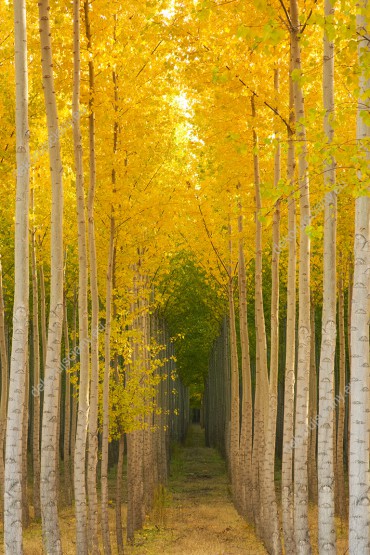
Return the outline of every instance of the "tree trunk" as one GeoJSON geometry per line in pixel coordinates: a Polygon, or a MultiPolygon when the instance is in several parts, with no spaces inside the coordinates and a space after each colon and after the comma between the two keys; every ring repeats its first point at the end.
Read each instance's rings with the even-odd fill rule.
{"type": "Polygon", "coordinates": [[[0,258],[0,347],[1,369],[1,389],[0,412],[0,522],[4,517],[4,484],[5,478],[4,457],[5,435],[7,420],[8,383],[8,355],[5,331],[5,311],[2,278],[2,272],[1,255],[0,258]]]}
{"type": "MultiPolygon", "coordinates": [[[[336,551],[335,514],[335,476],[334,429],[336,409],[334,405],[335,387],[335,376],[334,372],[336,344],[336,217],[337,193],[333,190],[335,186],[335,161],[331,155],[327,155],[324,166],[324,183],[326,190],[330,189],[325,196],[324,231],[324,258],[322,332],[319,374],[319,416],[318,439],[318,516],[319,552],[335,555],[336,551]]],[[[333,140],[334,132],[332,125],[334,113],[334,44],[324,31],[323,87],[324,121],[324,130],[329,148],[333,140]]],[[[331,0],[325,0],[324,11],[325,18],[332,16],[334,12],[331,0]]]]}
{"type": "MultiPolygon", "coordinates": [[[[275,555],[280,555],[282,551],[278,511],[275,487],[275,459],[276,437],[278,368],[279,358],[279,250],[272,249],[271,276],[271,341],[268,407],[267,436],[265,452],[265,467],[264,471],[266,482],[266,505],[269,509],[269,515],[266,526],[265,542],[269,552],[275,555]]],[[[273,245],[280,243],[280,199],[275,204],[273,219],[273,245]]],[[[281,151],[278,133],[274,164],[274,185],[277,189],[281,174],[281,151]]],[[[274,80],[276,99],[277,101],[279,86],[279,72],[275,68],[274,80]]]]}
{"type": "MultiPolygon", "coordinates": [[[[232,273],[232,264],[231,260],[232,254],[232,244],[230,239],[230,245],[229,250],[230,256],[228,294],[230,331],[230,349],[231,371],[231,412],[230,435],[230,464],[231,484],[234,502],[239,511],[241,507],[241,497],[239,475],[239,437],[240,433],[239,376],[239,371],[237,345],[237,340],[234,299],[234,287],[232,273]]],[[[229,233],[231,235],[231,227],[229,233]]]]}
{"type": "MultiPolygon", "coordinates": [[[[89,544],[93,555],[100,553],[98,539],[98,508],[97,487],[98,441],[98,407],[99,385],[99,306],[97,264],[94,215],[94,205],[96,185],[95,140],[94,89],[94,64],[92,54],[89,59],[89,160],[90,178],[88,198],[88,227],[90,270],[91,308],[91,368],[90,391],[90,402],[88,444],[89,451],[88,456],[88,486],[89,520],[89,544]]],[[[84,4],[87,47],[90,54],[92,49],[91,40],[91,33],[89,17],[89,1],[85,0],[84,4]]]]}
{"type": "Polygon", "coordinates": [[[247,314],[247,300],[246,269],[244,251],[244,242],[242,237],[243,231],[243,217],[240,213],[238,220],[238,230],[240,238],[238,248],[238,267],[239,301],[240,337],[241,349],[242,381],[242,397],[240,447],[240,472],[242,476],[243,483],[240,485],[243,489],[243,511],[249,522],[253,522],[252,474],[252,394],[249,341],[247,314]]]}
{"type": "MultiPolygon", "coordinates": [[[[71,419],[71,442],[70,451],[72,459],[72,463],[71,468],[72,474],[74,477],[74,469],[75,447],[76,438],[77,418],[77,388],[74,382],[72,389],[72,396],[71,419]]],[[[76,365],[77,361],[77,314],[78,310],[77,291],[75,286],[74,290],[73,313],[73,337],[72,348],[74,364],[76,365]]]]}
{"type": "Polygon", "coordinates": [[[340,273],[338,281],[338,294],[339,298],[338,309],[339,333],[339,365],[338,418],[337,432],[336,453],[337,481],[338,501],[339,515],[344,522],[347,518],[347,498],[345,485],[344,468],[344,438],[345,416],[345,402],[346,404],[345,387],[346,380],[345,371],[345,358],[346,354],[345,345],[344,298],[343,278],[340,273]]]}
{"type": "MultiPolygon", "coordinates": [[[[32,447],[33,463],[33,493],[34,519],[41,519],[40,492],[40,392],[39,388],[40,382],[40,349],[39,326],[39,308],[38,285],[37,263],[36,244],[35,236],[37,228],[33,227],[32,234],[32,266],[32,293],[33,301],[32,305],[33,311],[33,318],[32,322],[33,326],[33,384],[32,392],[33,396],[33,416],[32,439],[33,443],[32,447]]],[[[33,211],[34,209],[34,191],[32,191],[32,198],[31,203],[33,211]]]]}
{"type": "Polygon", "coordinates": [[[119,440],[119,447],[117,467],[116,484],[116,535],[118,554],[123,555],[124,553],[123,533],[122,528],[122,513],[121,509],[122,501],[123,477],[122,475],[123,471],[124,453],[124,435],[123,432],[119,440]]]}
{"type": "MultiPolygon", "coordinates": [[[[285,553],[295,553],[294,522],[293,462],[294,436],[294,410],[295,376],[296,332],[296,206],[293,189],[294,185],[295,161],[294,136],[292,130],[295,121],[294,112],[293,83],[290,75],[289,82],[289,118],[287,172],[287,180],[292,191],[288,202],[288,266],[286,348],[284,399],[283,451],[282,456],[282,516],[285,553]]],[[[274,249],[279,249],[279,245],[274,245],[274,249]]]]}
{"type": "Polygon", "coordinates": [[[111,357],[110,349],[111,329],[112,288],[113,261],[114,245],[115,222],[112,209],[110,228],[110,237],[108,257],[108,262],[106,278],[106,312],[105,335],[105,360],[103,390],[103,422],[102,445],[101,482],[102,531],[104,554],[111,555],[111,549],[109,525],[108,503],[109,499],[108,494],[108,456],[109,434],[109,385],[111,357]]]}
{"type": "MultiPolygon", "coordinates": [[[[263,300],[263,293],[262,264],[263,260],[262,241],[262,225],[259,217],[262,208],[260,190],[260,175],[258,149],[258,138],[255,128],[253,128],[253,142],[254,152],[253,156],[255,196],[255,220],[256,228],[255,243],[256,247],[255,280],[255,314],[256,338],[256,409],[255,419],[257,427],[254,433],[254,442],[258,441],[256,466],[258,470],[259,507],[255,507],[260,514],[259,519],[260,528],[259,533],[262,538],[266,538],[268,533],[265,528],[270,510],[267,506],[267,488],[264,462],[267,437],[269,410],[268,404],[269,400],[269,387],[267,363],[267,352],[266,333],[263,300]]],[[[251,99],[252,119],[256,117],[254,95],[251,99]]]]}
{"type": "MultiPolygon", "coordinates": [[[[298,159],[298,182],[300,194],[300,219],[299,294],[298,351],[296,398],[295,432],[294,467],[294,521],[297,555],[311,555],[308,519],[308,473],[307,469],[308,449],[308,414],[309,392],[310,352],[310,240],[305,227],[310,225],[310,208],[306,131],[304,121],[304,100],[302,87],[296,79],[293,84],[296,125],[296,140],[300,147],[298,159]]],[[[290,0],[290,15],[292,24],[291,35],[293,71],[301,73],[300,26],[297,0],[290,0]]]]}
{"type": "Polygon", "coordinates": [[[23,528],[27,528],[30,523],[30,518],[28,498],[28,440],[29,418],[28,419],[29,411],[29,363],[27,359],[26,371],[25,397],[23,419],[22,426],[23,430],[22,459],[22,520],[23,528]]]}
{"type": "Polygon", "coordinates": [[[64,472],[64,486],[67,504],[70,505],[72,502],[72,484],[71,459],[71,452],[70,448],[71,442],[71,394],[70,367],[71,359],[69,338],[68,323],[67,302],[66,295],[64,295],[64,337],[65,357],[63,366],[65,371],[65,408],[64,419],[65,423],[64,428],[64,441],[63,450],[64,472]]]}
{"type": "Polygon", "coordinates": [[[29,177],[30,160],[29,151],[27,45],[26,20],[26,5],[24,0],[14,0],[15,68],[16,90],[16,161],[17,173],[15,215],[15,259],[13,323],[12,348],[10,366],[9,394],[7,420],[5,466],[4,532],[5,555],[19,555],[23,554],[22,529],[22,464],[23,424],[27,370],[28,345],[29,307],[29,177]]]}
{"type": "Polygon", "coordinates": [[[46,355],[44,375],[44,399],[42,425],[41,464],[41,485],[40,492],[44,546],[48,555],[58,555],[62,553],[57,505],[56,476],[56,466],[58,453],[57,444],[58,410],[60,379],[61,342],[63,323],[63,203],[62,164],[61,160],[57,109],[54,84],[51,42],[50,15],[49,0],[40,0],[38,4],[39,10],[39,27],[40,33],[43,83],[49,142],[49,154],[52,188],[51,239],[51,273],[50,306],[46,355]]]}
{"type": "Polygon", "coordinates": [[[74,39],[73,43],[74,51],[74,71],[72,109],[74,114],[73,123],[74,158],[75,162],[77,209],[78,231],[79,275],[78,303],[80,370],[76,439],[74,462],[74,480],[76,523],[76,547],[79,555],[87,555],[88,551],[87,524],[86,471],[86,450],[89,404],[89,352],[88,329],[88,261],[87,254],[85,204],[83,178],[82,144],[79,113],[80,107],[80,0],[74,0],[74,39]]]}
{"type": "MultiPolygon", "coordinates": [[[[351,392],[349,489],[350,493],[349,506],[349,554],[354,555],[370,553],[370,483],[369,460],[370,451],[369,440],[369,370],[370,366],[369,335],[370,303],[369,299],[370,281],[370,196],[361,196],[356,199],[354,256],[354,272],[351,317],[351,392]]],[[[369,108],[369,89],[368,64],[370,45],[368,34],[368,23],[366,15],[369,7],[368,0],[361,0],[358,4],[357,24],[359,64],[361,73],[357,120],[357,135],[359,152],[363,151],[365,168],[369,168],[370,152],[367,142],[370,136],[370,128],[363,117],[364,110],[369,108]]],[[[361,182],[362,176],[359,171],[359,179],[361,182]]]]}
{"type": "Polygon", "coordinates": [[[39,269],[40,281],[40,292],[41,314],[41,334],[42,356],[42,368],[44,374],[45,372],[46,359],[47,347],[47,338],[46,307],[45,284],[44,271],[42,263],[39,269]]]}
{"type": "Polygon", "coordinates": [[[310,368],[309,401],[309,435],[308,458],[309,497],[309,498],[316,506],[318,498],[317,460],[316,452],[317,442],[317,427],[318,423],[317,404],[317,384],[316,351],[315,311],[315,306],[311,299],[311,345],[310,368]]]}

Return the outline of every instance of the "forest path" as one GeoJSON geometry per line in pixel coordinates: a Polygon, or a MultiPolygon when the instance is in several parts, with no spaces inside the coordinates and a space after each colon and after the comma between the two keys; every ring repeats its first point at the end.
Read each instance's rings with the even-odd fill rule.
{"type": "MultiPolygon", "coordinates": [[[[150,525],[138,534],[136,546],[130,553],[137,555],[258,555],[267,553],[253,531],[237,513],[231,500],[225,463],[215,449],[205,447],[204,432],[199,425],[192,425],[184,446],[175,446],[171,464],[171,474],[168,486],[168,501],[162,515],[162,525],[154,531],[150,525]]],[[[151,520],[155,523],[155,513],[151,520]]]]}

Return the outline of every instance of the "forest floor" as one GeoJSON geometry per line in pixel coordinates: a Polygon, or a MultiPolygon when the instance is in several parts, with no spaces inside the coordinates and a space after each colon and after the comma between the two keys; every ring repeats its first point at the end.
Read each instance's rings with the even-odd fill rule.
{"type": "MultiPolygon", "coordinates": [[[[260,555],[268,553],[255,534],[253,529],[237,513],[232,503],[225,463],[216,450],[205,447],[203,430],[195,425],[190,428],[185,445],[173,445],[170,476],[168,486],[157,500],[153,512],[148,519],[142,531],[136,534],[135,546],[125,546],[125,555],[260,555]]],[[[64,555],[75,555],[75,527],[74,510],[69,507],[60,509],[60,522],[64,555]]],[[[40,522],[33,522],[24,532],[24,555],[43,555],[41,528],[40,522]]],[[[317,507],[310,506],[310,524],[313,553],[317,555],[317,507]]],[[[347,551],[347,531],[337,520],[337,554],[344,555],[347,551]]],[[[110,524],[112,543],[112,555],[117,555],[117,549],[115,545],[115,516],[114,503],[110,504],[110,524]]],[[[112,471],[110,482],[110,498],[115,499],[115,477],[112,471]]],[[[0,554],[4,553],[2,529],[0,524],[0,554]]],[[[122,507],[123,524],[125,528],[126,508],[125,502],[122,507]]]]}
{"type": "Polygon", "coordinates": [[[190,429],[184,446],[176,446],[172,455],[171,472],[167,493],[168,499],[162,515],[155,510],[146,529],[137,536],[137,546],[128,553],[138,555],[258,555],[267,553],[251,527],[237,514],[230,496],[228,479],[224,462],[216,450],[204,447],[204,432],[200,427],[194,425],[190,429]],[[158,518],[159,530],[153,533],[152,525],[158,518]]]}

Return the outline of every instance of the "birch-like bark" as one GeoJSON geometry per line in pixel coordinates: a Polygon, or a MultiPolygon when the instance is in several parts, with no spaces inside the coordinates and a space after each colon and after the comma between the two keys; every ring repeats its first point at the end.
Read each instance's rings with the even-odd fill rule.
{"type": "Polygon", "coordinates": [[[65,357],[63,366],[65,374],[65,392],[64,433],[63,451],[64,471],[64,486],[67,505],[71,504],[72,500],[72,486],[71,453],[70,447],[71,443],[71,392],[70,369],[71,358],[70,357],[70,348],[68,324],[67,301],[65,293],[64,296],[64,343],[65,357]]]}
{"type": "Polygon", "coordinates": [[[53,64],[52,57],[49,0],[40,0],[38,4],[39,10],[39,26],[41,45],[41,55],[44,93],[49,142],[49,154],[52,188],[51,235],[51,271],[50,306],[47,343],[44,376],[44,397],[42,427],[41,458],[41,486],[40,491],[44,547],[48,555],[60,555],[62,550],[58,517],[56,482],[56,466],[58,453],[57,444],[58,409],[60,380],[60,365],[63,318],[63,201],[62,164],[61,160],[57,108],[53,75],[53,64]]]}
{"type": "Polygon", "coordinates": [[[310,501],[317,505],[318,495],[317,466],[317,424],[318,420],[317,401],[317,372],[316,349],[315,311],[315,306],[311,298],[311,345],[310,368],[309,393],[309,434],[308,457],[309,497],[310,501]]]}
{"type": "MultiPolygon", "coordinates": [[[[255,418],[257,428],[254,432],[254,441],[258,440],[257,459],[256,463],[259,475],[258,481],[259,493],[259,507],[255,507],[260,513],[259,521],[260,527],[259,533],[264,539],[267,535],[265,528],[269,509],[267,506],[267,490],[266,477],[264,463],[267,435],[269,412],[268,401],[269,403],[269,387],[267,361],[267,352],[266,333],[263,300],[263,283],[262,264],[263,260],[262,241],[262,225],[259,218],[261,209],[262,208],[260,190],[260,175],[258,149],[258,138],[255,128],[253,128],[253,148],[254,152],[253,157],[255,196],[255,220],[256,228],[255,243],[256,247],[255,278],[255,313],[256,335],[256,381],[257,411],[255,418]]],[[[254,95],[251,99],[252,118],[256,118],[255,103],[254,95]]]]}
{"type": "MultiPolygon", "coordinates": [[[[75,443],[76,441],[77,415],[77,388],[75,384],[73,384],[72,391],[71,423],[71,445],[70,450],[72,459],[72,463],[71,468],[73,476],[74,474],[75,443]]],[[[73,311],[73,332],[72,347],[74,363],[77,364],[77,314],[78,310],[77,289],[75,284],[74,290],[73,311]]]]}
{"type": "MultiPolygon", "coordinates": [[[[288,141],[287,174],[287,180],[292,191],[288,201],[288,269],[287,292],[287,316],[286,339],[285,379],[284,392],[284,419],[282,465],[282,514],[285,553],[295,553],[294,522],[293,462],[294,422],[295,367],[296,339],[296,204],[294,194],[295,154],[293,128],[295,120],[294,111],[293,83],[290,75],[289,82],[289,118],[288,141]]],[[[279,245],[274,245],[274,249],[279,249],[279,245]]]]}
{"type": "Polygon", "coordinates": [[[78,305],[80,369],[77,422],[74,464],[74,481],[76,524],[76,548],[79,555],[87,555],[88,551],[87,522],[86,473],[86,450],[89,404],[89,358],[88,323],[88,263],[86,237],[86,223],[81,131],[80,124],[80,0],[74,0],[73,5],[74,23],[73,27],[74,31],[73,47],[74,51],[74,65],[73,96],[72,100],[74,155],[76,179],[76,188],[78,231],[79,272],[78,305]]]}
{"type": "Polygon", "coordinates": [[[119,446],[117,467],[116,484],[116,530],[117,549],[119,555],[123,555],[124,551],[123,533],[122,526],[122,513],[121,509],[122,501],[123,479],[124,450],[124,433],[122,433],[119,439],[119,446]]]}
{"type": "Polygon", "coordinates": [[[339,516],[345,521],[347,517],[347,498],[345,485],[344,464],[344,441],[345,419],[345,408],[346,398],[345,389],[346,377],[345,373],[346,363],[345,358],[346,354],[345,343],[344,300],[344,291],[342,274],[340,274],[338,280],[338,295],[339,299],[338,306],[339,338],[339,379],[338,402],[338,418],[337,431],[336,454],[336,462],[337,476],[336,485],[338,493],[338,500],[339,516]]]}
{"type": "Polygon", "coordinates": [[[352,303],[353,281],[353,259],[350,254],[348,257],[348,272],[349,278],[348,278],[347,301],[347,338],[348,360],[348,374],[347,381],[348,385],[347,400],[348,411],[347,418],[347,438],[346,436],[347,444],[347,467],[349,470],[350,448],[350,417],[351,395],[350,387],[351,377],[351,317],[352,303]]]}
{"type": "Polygon", "coordinates": [[[91,313],[91,363],[90,396],[89,428],[88,435],[88,503],[89,525],[89,539],[90,549],[94,555],[99,554],[98,531],[98,509],[97,486],[98,442],[98,412],[99,380],[99,307],[97,263],[95,233],[94,210],[96,183],[95,138],[95,121],[94,104],[95,80],[93,59],[91,53],[92,47],[91,40],[92,40],[89,16],[89,0],[84,0],[85,24],[88,51],[90,52],[89,65],[89,168],[88,217],[88,236],[90,267],[91,313]]]}
{"type": "MultiPolygon", "coordinates": [[[[39,387],[40,383],[40,348],[39,325],[39,308],[38,283],[37,262],[36,241],[35,239],[36,229],[34,225],[32,230],[31,249],[32,287],[32,297],[33,301],[32,305],[33,313],[32,317],[33,333],[33,386],[32,390],[33,396],[33,420],[32,443],[33,471],[33,494],[34,516],[38,520],[41,516],[40,493],[40,391],[39,387]]],[[[34,209],[34,190],[32,190],[31,205],[33,211],[34,209]]]]}
{"type": "MultiPolygon", "coordinates": [[[[154,476],[155,460],[154,460],[152,420],[152,411],[149,409],[153,399],[144,392],[144,413],[143,418],[144,422],[143,437],[143,473],[144,485],[143,502],[145,511],[145,515],[150,513],[153,507],[154,491],[155,487],[154,476]]],[[[147,295],[148,280],[145,275],[141,277],[141,287],[142,293],[140,301],[140,323],[142,338],[142,344],[141,348],[142,352],[144,379],[144,391],[150,387],[150,381],[152,374],[149,354],[150,344],[150,333],[149,306],[147,295]]]]}
{"type": "MultiPolygon", "coordinates": [[[[305,113],[303,92],[300,82],[296,79],[293,84],[296,125],[296,140],[299,144],[298,167],[298,183],[300,194],[300,217],[299,284],[298,354],[296,398],[295,429],[294,468],[294,524],[297,555],[311,555],[311,549],[308,520],[308,473],[307,469],[308,451],[308,416],[309,394],[310,352],[310,240],[305,227],[310,225],[310,205],[306,130],[304,122],[305,113]]],[[[299,77],[301,70],[300,31],[298,0],[290,0],[291,36],[293,71],[297,72],[299,77]]]]}
{"type": "Polygon", "coordinates": [[[2,277],[2,271],[1,254],[0,257],[0,349],[1,371],[1,388],[0,411],[0,520],[4,519],[4,488],[5,476],[4,457],[5,435],[7,420],[8,383],[8,355],[5,328],[5,310],[2,277]]]}
{"type": "MultiPolygon", "coordinates": [[[[349,491],[349,555],[360,555],[370,553],[370,475],[369,462],[370,450],[369,439],[370,407],[369,387],[370,379],[369,375],[370,361],[369,338],[370,303],[370,196],[361,196],[356,199],[355,214],[354,271],[351,316],[351,389],[349,491]]],[[[357,122],[357,137],[359,153],[363,155],[368,168],[370,157],[370,150],[367,142],[370,136],[370,129],[363,116],[369,109],[369,98],[370,82],[367,65],[370,53],[370,42],[367,17],[369,6],[368,0],[360,0],[357,6],[358,10],[356,21],[357,27],[359,64],[361,72],[360,77],[357,122]]],[[[359,181],[363,177],[359,171],[359,181]]]]}
{"type": "Polygon", "coordinates": [[[230,451],[230,465],[231,481],[234,500],[240,509],[239,498],[240,498],[239,483],[238,461],[239,455],[239,429],[240,425],[239,404],[239,373],[237,347],[237,337],[236,332],[233,279],[230,276],[229,281],[228,290],[229,310],[230,332],[231,371],[231,406],[230,451]]]}
{"type": "Polygon", "coordinates": [[[101,482],[101,501],[102,523],[103,549],[106,555],[111,555],[111,547],[109,526],[108,503],[108,453],[109,431],[109,386],[111,358],[110,344],[111,334],[112,287],[113,262],[115,225],[113,209],[110,220],[110,235],[106,281],[106,308],[105,331],[105,360],[103,386],[103,422],[102,445],[101,482]]]}
{"type": "Polygon", "coordinates": [[[10,368],[9,395],[7,411],[7,420],[5,466],[4,528],[5,555],[23,555],[22,530],[22,455],[23,431],[22,427],[24,412],[28,349],[29,303],[29,171],[30,166],[28,116],[28,81],[27,58],[26,7],[25,0],[14,0],[15,71],[16,91],[16,165],[17,169],[15,213],[15,243],[13,329],[10,368]]]}
{"type": "Polygon", "coordinates": [[[44,374],[45,372],[46,359],[47,345],[47,338],[46,307],[45,282],[43,265],[41,264],[39,269],[40,285],[40,305],[41,327],[41,335],[42,357],[42,365],[41,367],[44,374]]]}
{"type": "Polygon", "coordinates": [[[22,450],[22,518],[23,528],[27,528],[30,522],[30,518],[28,498],[28,462],[27,458],[28,452],[28,439],[29,417],[29,360],[27,356],[26,372],[25,395],[24,409],[22,427],[23,429],[22,434],[23,437],[22,450]]]}
{"type": "MultiPolygon", "coordinates": [[[[327,191],[325,197],[324,228],[324,264],[323,287],[322,332],[319,374],[319,412],[318,445],[317,457],[318,461],[318,530],[319,550],[320,554],[328,553],[334,555],[336,551],[335,514],[335,475],[334,430],[336,409],[334,405],[335,385],[334,367],[335,363],[336,338],[336,240],[337,194],[334,190],[335,184],[335,160],[331,154],[326,154],[324,165],[324,184],[327,191]]],[[[329,39],[326,31],[324,31],[323,86],[324,124],[324,131],[329,149],[333,140],[334,134],[333,124],[334,108],[334,43],[329,39]]],[[[332,17],[334,11],[331,0],[325,0],[324,7],[324,18],[332,17]]]]}
{"type": "Polygon", "coordinates": [[[246,268],[244,252],[243,227],[243,217],[241,212],[238,218],[239,243],[238,248],[238,274],[239,296],[239,311],[241,355],[242,393],[241,423],[240,442],[240,456],[239,461],[242,480],[241,486],[243,489],[243,511],[249,522],[253,522],[252,472],[252,409],[252,395],[250,357],[247,312],[247,297],[246,274],[246,268]]]}
{"type": "MultiPolygon", "coordinates": [[[[271,274],[271,338],[268,406],[267,435],[264,464],[264,470],[266,482],[266,505],[269,509],[269,516],[266,522],[265,542],[270,554],[280,555],[282,551],[279,521],[275,487],[275,458],[276,436],[278,371],[279,355],[279,249],[272,249],[271,274]]],[[[272,228],[272,240],[274,245],[280,243],[280,200],[276,200],[272,228]]],[[[277,189],[281,174],[281,151],[278,133],[274,161],[274,185],[277,189]]],[[[279,87],[279,75],[277,67],[274,73],[274,85],[277,105],[279,87]]]]}

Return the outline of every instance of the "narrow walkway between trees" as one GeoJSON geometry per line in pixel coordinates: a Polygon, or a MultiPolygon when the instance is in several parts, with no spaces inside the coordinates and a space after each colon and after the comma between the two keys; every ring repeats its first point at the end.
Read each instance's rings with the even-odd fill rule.
{"type": "Polygon", "coordinates": [[[137,545],[130,553],[137,555],[257,555],[267,553],[251,527],[247,525],[237,513],[231,501],[225,463],[215,449],[205,448],[204,432],[199,425],[193,425],[189,431],[185,446],[176,448],[172,455],[171,474],[165,499],[154,512],[152,521],[137,538],[137,545]],[[158,525],[153,524],[158,518],[158,525]]]}

